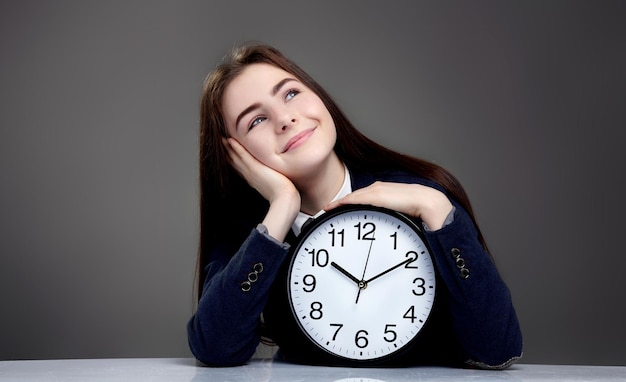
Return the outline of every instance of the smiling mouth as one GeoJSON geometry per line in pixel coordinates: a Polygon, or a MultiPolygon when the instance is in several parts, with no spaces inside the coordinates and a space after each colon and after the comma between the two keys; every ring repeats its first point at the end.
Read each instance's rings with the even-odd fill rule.
{"type": "Polygon", "coordinates": [[[313,134],[315,128],[311,128],[303,131],[297,134],[290,139],[284,147],[282,153],[284,153],[290,150],[294,149],[298,147],[307,141],[309,137],[313,134]]]}

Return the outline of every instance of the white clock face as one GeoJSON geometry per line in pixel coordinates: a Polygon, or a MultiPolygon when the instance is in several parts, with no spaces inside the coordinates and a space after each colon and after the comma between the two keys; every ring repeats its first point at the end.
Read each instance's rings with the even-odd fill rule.
{"type": "Polygon", "coordinates": [[[435,270],[427,246],[408,220],[402,217],[385,213],[380,210],[368,210],[360,209],[330,212],[320,218],[321,224],[305,233],[295,252],[290,266],[289,285],[289,296],[294,314],[302,329],[315,344],[333,355],[351,360],[364,361],[373,360],[388,356],[400,350],[412,341],[424,325],[431,311],[435,295],[435,270]]]}

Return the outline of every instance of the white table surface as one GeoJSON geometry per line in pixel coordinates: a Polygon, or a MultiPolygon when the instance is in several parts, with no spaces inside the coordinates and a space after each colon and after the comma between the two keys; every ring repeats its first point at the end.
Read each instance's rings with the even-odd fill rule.
{"type": "Polygon", "coordinates": [[[72,382],[77,381],[149,381],[153,382],[166,381],[170,382],[185,381],[316,381],[365,382],[390,381],[456,381],[461,380],[484,381],[626,381],[626,367],[600,366],[533,365],[520,364],[503,371],[468,370],[436,367],[419,367],[392,369],[338,368],[294,365],[270,360],[253,360],[245,366],[226,368],[211,368],[198,366],[195,360],[186,358],[153,358],[151,359],[101,359],[0,361],[0,381],[24,382],[29,381],[45,382],[52,381],[72,382]]]}

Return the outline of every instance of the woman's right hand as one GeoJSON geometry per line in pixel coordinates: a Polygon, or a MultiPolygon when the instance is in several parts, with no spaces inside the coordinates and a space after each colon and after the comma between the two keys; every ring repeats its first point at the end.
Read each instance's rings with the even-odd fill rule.
{"type": "Polygon", "coordinates": [[[260,193],[271,204],[263,223],[267,227],[269,234],[278,240],[283,242],[300,208],[301,201],[299,192],[291,181],[284,175],[260,162],[252,155],[236,140],[232,138],[225,138],[224,143],[229,154],[231,163],[237,172],[246,180],[248,184],[260,193]]]}

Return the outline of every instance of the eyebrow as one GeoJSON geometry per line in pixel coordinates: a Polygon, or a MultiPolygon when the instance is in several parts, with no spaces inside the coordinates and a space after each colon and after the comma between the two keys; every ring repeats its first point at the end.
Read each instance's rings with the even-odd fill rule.
{"type": "Polygon", "coordinates": [[[286,78],[285,78],[280,81],[273,87],[271,92],[272,96],[275,96],[278,92],[284,85],[286,83],[291,81],[295,81],[295,79],[293,78],[288,77],[286,78]]]}
{"type": "MultiPolygon", "coordinates": [[[[296,81],[295,78],[288,77],[281,80],[276,84],[272,88],[270,94],[273,96],[275,96],[285,84],[291,81],[296,81]]],[[[235,129],[239,124],[240,120],[247,114],[255,109],[260,107],[260,103],[254,103],[243,110],[238,116],[235,123],[235,129]]]]}

